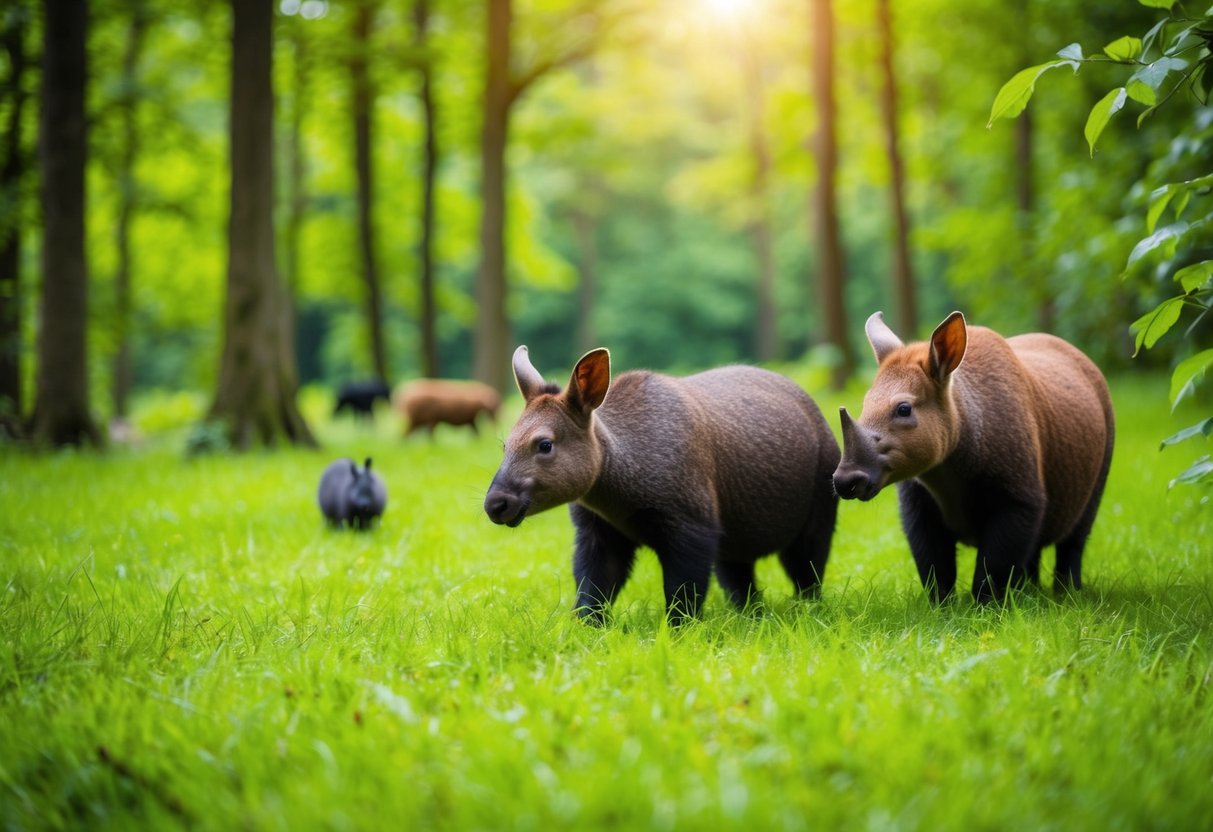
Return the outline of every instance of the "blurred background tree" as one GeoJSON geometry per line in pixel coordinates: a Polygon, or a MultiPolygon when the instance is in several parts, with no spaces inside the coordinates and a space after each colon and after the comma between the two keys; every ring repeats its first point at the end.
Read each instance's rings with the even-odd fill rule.
{"type": "MultiPolygon", "coordinates": [[[[1029,118],[986,128],[991,102],[1007,77],[1070,42],[1094,51],[1127,32],[1144,32],[1160,12],[1135,3],[1093,4],[1070,0],[873,0],[828,4],[820,0],[277,0],[272,19],[275,256],[289,300],[282,319],[301,384],[327,386],[383,374],[391,384],[418,375],[476,376],[504,388],[512,345],[528,342],[539,365],[555,373],[591,345],[609,345],[619,366],[685,371],[733,361],[803,362],[843,377],[871,366],[859,321],[883,308],[908,337],[919,336],[954,307],[1007,333],[1046,328],[1075,342],[1109,370],[1127,365],[1134,345],[1125,325],[1168,296],[1142,269],[1120,278],[1148,206],[1136,183],[1204,103],[1186,98],[1099,147],[1094,162],[1082,135],[1087,114],[1114,82],[1111,66],[1094,66],[1067,83],[1048,73],[1029,118]],[[816,143],[830,119],[822,76],[831,47],[835,157],[816,143]],[[824,220],[836,227],[836,252],[812,228],[824,220]],[[834,200],[810,199],[833,179],[834,200]]],[[[88,278],[86,372],[89,411],[104,420],[127,412],[130,400],[167,389],[217,393],[223,340],[231,176],[227,146],[232,10],[222,4],[95,0],[89,4],[85,256],[88,278]]],[[[46,13],[15,1],[4,9],[0,122],[6,125],[0,174],[0,399],[11,424],[34,410],[40,306],[55,276],[41,265],[47,224],[33,198],[46,177],[31,155],[46,77],[37,69],[46,13]]],[[[1183,357],[1161,342],[1145,359],[1159,368],[1183,357]]]]}

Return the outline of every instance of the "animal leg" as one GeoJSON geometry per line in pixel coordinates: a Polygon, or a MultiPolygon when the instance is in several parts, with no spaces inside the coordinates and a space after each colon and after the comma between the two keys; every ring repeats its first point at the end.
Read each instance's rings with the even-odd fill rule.
{"type": "Polygon", "coordinates": [[[1070,534],[1057,542],[1054,577],[1054,591],[1079,590],[1082,586],[1082,577],[1081,573],[1082,559],[1087,540],[1097,515],[1105,486],[1111,458],[1111,450],[1109,446],[1100,474],[1084,512],[1070,534]]]}
{"type": "Polygon", "coordinates": [[[758,592],[754,584],[755,563],[751,562],[717,561],[715,565],[716,575],[721,587],[731,603],[740,609],[744,609],[747,605],[758,600],[758,592]]]}
{"type": "Polygon", "coordinates": [[[980,603],[1004,600],[1008,588],[1022,585],[1033,555],[1039,556],[1038,540],[1044,512],[1041,505],[1011,503],[988,519],[979,536],[977,559],[972,588],[973,597],[980,603]]]}
{"type": "Polygon", "coordinates": [[[582,619],[595,624],[605,623],[607,607],[611,604],[630,575],[637,546],[599,516],[584,507],[574,504],[569,509],[576,530],[573,569],[577,592],[575,610],[582,619]]]}
{"type": "Polygon", "coordinates": [[[946,525],[938,505],[925,487],[912,479],[898,485],[901,521],[923,586],[929,593],[934,602],[939,603],[950,597],[954,590],[957,577],[956,558],[957,537],[946,525]]]}
{"type": "Polygon", "coordinates": [[[655,547],[663,569],[663,580],[667,609],[667,617],[671,625],[679,625],[686,616],[694,617],[698,615],[701,604],[707,593],[713,563],[717,560],[720,536],[720,530],[714,526],[683,523],[659,532],[660,541],[655,547]]]}
{"type": "Polygon", "coordinates": [[[830,552],[835,527],[838,503],[837,495],[830,494],[829,498],[817,501],[806,525],[789,546],[779,552],[779,557],[785,572],[792,581],[799,596],[803,598],[816,597],[820,591],[820,586],[830,552]]]}

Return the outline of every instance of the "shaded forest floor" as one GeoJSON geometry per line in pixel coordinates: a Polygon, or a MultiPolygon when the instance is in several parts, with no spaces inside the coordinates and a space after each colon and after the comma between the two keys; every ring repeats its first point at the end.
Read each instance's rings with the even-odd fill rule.
{"type": "MultiPolygon", "coordinates": [[[[713,586],[703,619],[671,632],[663,623],[657,560],[645,552],[609,626],[595,630],[572,619],[571,526],[561,509],[510,530],[489,524],[480,505],[501,453],[497,436],[441,431],[435,440],[400,441],[398,424],[316,423],[325,449],[185,459],[176,440],[106,453],[33,456],[0,447],[0,815],[6,828],[133,826],[401,828],[999,828],[1120,829],[1204,827],[1213,813],[1213,519],[1208,492],[1166,486],[1196,453],[1190,444],[1158,453],[1158,440],[1197,419],[1167,416],[1164,385],[1127,377],[1114,384],[1119,440],[1109,486],[1086,558],[1087,589],[1072,599],[1027,591],[1006,608],[975,608],[967,598],[933,609],[920,591],[890,493],[869,504],[844,504],[821,601],[798,603],[773,559],[759,566],[768,601],[760,614],[735,614],[713,586]],[[343,454],[373,456],[391,491],[383,525],[365,536],[329,531],[314,504],[323,465],[343,454]]],[[[818,399],[831,422],[840,402],[857,412],[861,391],[818,399]]],[[[962,585],[972,573],[973,552],[963,550],[962,585]]]]}

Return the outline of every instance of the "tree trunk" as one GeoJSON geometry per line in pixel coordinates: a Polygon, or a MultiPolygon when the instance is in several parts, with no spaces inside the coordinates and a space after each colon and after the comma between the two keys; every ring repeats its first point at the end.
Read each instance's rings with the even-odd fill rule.
{"type": "Polygon", "coordinates": [[[0,158],[0,434],[20,434],[22,393],[21,360],[21,218],[23,182],[27,158],[21,140],[21,127],[25,104],[24,80],[28,65],[25,40],[33,13],[28,4],[23,3],[0,20],[0,45],[7,59],[8,72],[3,81],[3,104],[8,116],[0,158]]]}
{"type": "Polygon", "coordinates": [[[577,348],[584,353],[598,346],[597,335],[593,320],[593,311],[596,305],[598,289],[599,253],[597,234],[598,219],[582,206],[575,206],[572,211],[572,219],[574,224],[577,243],[579,276],[577,325],[576,330],[577,348]]]}
{"type": "Polygon", "coordinates": [[[44,0],[43,94],[39,130],[39,150],[42,173],[41,195],[44,236],[42,248],[43,284],[39,320],[37,387],[31,430],[35,439],[59,445],[102,442],[90,413],[87,350],[87,265],[85,253],[85,169],[87,146],[85,107],[87,4],[71,0],[44,0]]]}
{"type": "Polygon", "coordinates": [[[473,377],[503,392],[507,391],[507,368],[510,354],[508,324],[506,314],[505,245],[506,212],[505,199],[505,159],[511,98],[510,53],[511,0],[488,0],[487,68],[481,145],[482,173],[481,263],[476,288],[478,311],[473,354],[473,377]]]}
{"type": "Polygon", "coordinates": [[[137,1],[132,11],[123,60],[121,82],[123,97],[121,104],[121,144],[118,175],[120,197],[118,217],[115,229],[115,243],[118,259],[115,276],[116,336],[117,345],[113,363],[112,393],[114,418],[124,419],[128,414],[128,400],[132,386],[132,361],[130,339],[132,307],[131,279],[132,265],[130,240],[132,220],[137,209],[137,184],[133,173],[139,147],[139,137],[137,129],[138,81],[138,65],[142,51],[147,24],[146,5],[137,1]]]}
{"type": "Polygon", "coordinates": [[[917,330],[917,304],[909,244],[909,222],[905,199],[905,171],[900,149],[898,122],[898,97],[894,58],[895,48],[889,0],[878,0],[877,15],[881,41],[881,67],[883,78],[881,105],[885,131],[886,151],[890,167],[890,188],[893,222],[893,246],[891,260],[892,294],[897,303],[896,318],[898,331],[906,338],[913,338],[917,330]]]}
{"type": "Polygon", "coordinates": [[[273,100],[271,79],[273,6],[270,0],[232,0],[233,20],[230,130],[232,183],[224,347],[211,418],[224,420],[233,446],[243,449],[257,441],[272,445],[280,434],[295,443],[314,445],[314,440],[296,405],[297,374],[289,335],[287,294],[276,271],[274,251],[272,154],[273,100]]]}
{"type": "Polygon", "coordinates": [[[813,194],[814,237],[817,247],[819,304],[824,317],[825,341],[837,348],[839,356],[832,373],[832,385],[839,390],[854,371],[855,359],[849,342],[845,300],[845,268],[836,205],[836,175],[838,164],[834,91],[834,42],[832,0],[811,0],[811,27],[813,32],[812,83],[818,118],[818,127],[814,142],[818,171],[818,183],[813,194]]]}
{"type": "MultiPolygon", "coordinates": [[[[294,35],[291,40],[294,49],[291,116],[288,132],[289,163],[286,200],[287,214],[284,245],[284,275],[287,288],[292,298],[297,293],[300,281],[300,239],[309,201],[306,182],[307,168],[303,138],[304,116],[310,95],[310,53],[307,46],[306,38],[296,20],[291,20],[294,35]]],[[[294,311],[292,302],[291,317],[293,322],[294,311]]]]}
{"type": "Polygon", "coordinates": [[[747,39],[745,46],[745,69],[749,107],[748,117],[751,155],[753,167],[750,196],[753,208],[750,231],[757,263],[757,279],[755,285],[755,299],[756,309],[754,339],[755,354],[759,361],[768,362],[778,358],[778,336],[774,294],[775,264],[773,245],[773,233],[768,205],[768,185],[771,163],[764,122],[762,66],[759,45],[747,39]]]}
{"type": "Polygon", "coordinates": [[[354,16],[354,51],[350,63],[353,109],[355,162],[357,181],[357,203],[359,242],[363,278],[366,285],[367,320],[369,327],[372,364],[377,378],[386,383],[389,379],[383,329],[383,301],[381,283],[377,268],[373,217],[374,187],[372,152],[372,115],[374,97],[369,76],[370,36],[373,24],[373,11],[368,1],[364,0],[356,5],[354,16]]]}
{"type": "Polygon", "coordinates": [[[436,329],[436,310],[433,248],[435,213],[435,186],[439,152],[437,142],[435,105],[432,90],[433,70],[428,53],[429,0],[415,0],[413,12],[416,29],[416,48],[421,55],[419,96],[422,110],[424,137],[422,167],[423,199],[418,257],[420,270],[420,321],[422,372],[425,377],[435,378],[440,376],[436,329]]]}

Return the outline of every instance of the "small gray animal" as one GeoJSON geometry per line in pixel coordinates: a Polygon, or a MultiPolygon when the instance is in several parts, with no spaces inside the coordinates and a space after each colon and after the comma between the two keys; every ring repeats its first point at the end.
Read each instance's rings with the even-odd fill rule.
{"type": "Polygon", "coordinates": [[[318,498],[320,509],[331,525],[339,527],[346,525],[356,529],[369,529],[374,520],[383,514],[387,499],[386,487],[381,477],[371,470],[372,460],[368,456],[362,469],[350,458],[341,459],[333,462],[326,468],[320,482],[318,498]]]}
{"type": "Polygon", "coordinates": [[[755,560],[774,551],[799,594],[810,597],[818,591],[833,537],[838,499],[831,487],[831,475],[841,456],[837,443],[814,401],[792,381],[760,368],[732,366],[681,378],[640,371],[622,373],[611,386],[609,355],[605,349],[592,350],[579,360],[566,389],[547,384],[530,362],[526,347],[518,347],[513,360],[515,378],[527,404],[505,444],[505,459],[490,484],[483,508],[494,523],[515,527],[527,517],[568,502],[576,531],[574,561],[578,613],[597,623],[630,575],[638,546],[653,547],[661,562],[668,615],[671,623],[698,612],[713,570],[730,601],[742,607],[755,595],[755,560]]]}

